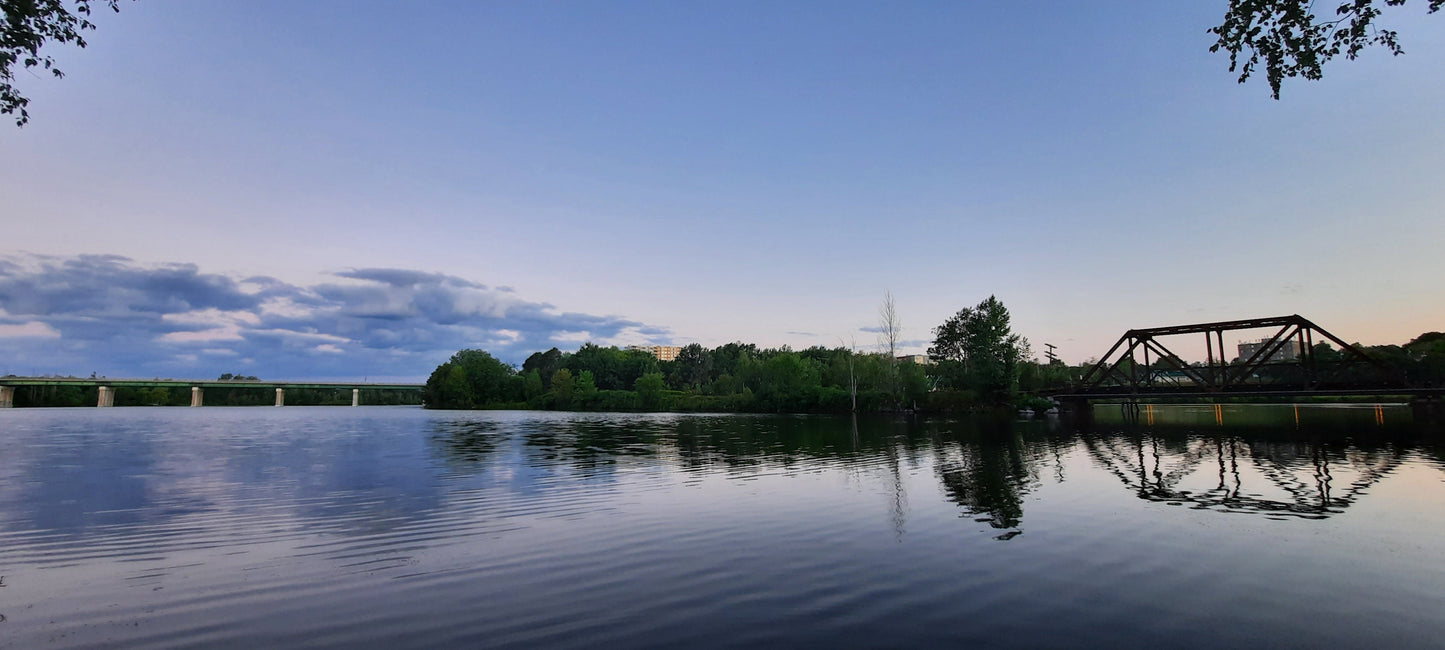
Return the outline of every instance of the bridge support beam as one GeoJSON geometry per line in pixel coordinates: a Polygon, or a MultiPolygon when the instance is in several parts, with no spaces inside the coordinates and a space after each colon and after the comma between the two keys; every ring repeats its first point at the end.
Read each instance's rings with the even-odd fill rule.
{"type": "Polygon", "coordinates": [[[352,406],[354,407],[360,405],[359,394],[360,393],[359,388],[353,388],[352,395],[352,406]]]}
{"type": "Polygon", "coordinates": [[[114,388],[107,386],[98,386],[98,396],[97,407],[110,407],[114,406],[114,388]]]}
{"type": "Polygon", "coordinates": [[[284,389],[279,387],[275,389],[275,406],[280,407],[284,406],[284,389]]]}
{"type": "Polygon", "coordinates": [[[191,386],[191,401],[190,406],[195,407],[199,407],[203,405],[204,389],[198,386],[191,386]]]}
{"type": "Polygon", "coordinates": [[[13,403],[15,388],[10,386],[0,386],[0,408],[9,408],[13,407],[13,403]]]}

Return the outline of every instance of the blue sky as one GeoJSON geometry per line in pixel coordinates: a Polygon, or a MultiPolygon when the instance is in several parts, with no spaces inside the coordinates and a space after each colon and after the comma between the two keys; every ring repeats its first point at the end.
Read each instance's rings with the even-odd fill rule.
{"type": "Polygon", "coordinates": [[[750,341],[765,345],[873,345],[879,301],[890,290],[915,351],[946,316],[996,293],[1036,349],[1053,342],[1070,362],[1101,354],[1127,328],[1298,313],[1351,341],[1394,343],[1445,326],[1441,163],[1445,161],[1445,20],[1414,4],[1384,14],[1407,50],[1400,58],[1377,51],[1327,67],[1323,82],[1287,81],[1279,102],[1262,82],[1238,85],[1205,31],[1222,17],[1225,2],[795,3],[195,3],[143,0],[101,17],[88,49],[56,49],[65,80],[20,76],[34,116],[26,128],[0,127],[0,148],[11,162],[0,173],[0,372],[206,377],[239,370],[269,378],[422,377],[458,347],[483,346],[514,362],[551,344],[750,341]],[[186,276],[190,294],[163,280],[186,276]]]}

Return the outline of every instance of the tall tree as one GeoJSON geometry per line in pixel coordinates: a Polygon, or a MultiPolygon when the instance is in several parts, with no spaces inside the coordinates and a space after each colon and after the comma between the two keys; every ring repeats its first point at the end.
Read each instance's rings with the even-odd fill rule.
{"type": "Polygon", "coordinates": [[[534,369],[525,372],[524,377],[524,397],[529,400],[544,394],[546,389],[539,371],[534,369]]]}
{"type": "Polygon", "coordinates": [[[897,355],[898,344],[901,336],[902,327],[891,292],[885,291],[884,298],[879,310],[879,329],[880,345],[886,354],[888,373],[886,389],[896,403],[899,398],[897,355]]]}
{"type": "MultiPolygon", "coordinates": [[[[1341,53],[1353,60],[1367,47],[1379,44],[1395,56],[1403,53],[1396,31],[1375,27],[1383,7],[1404,5],[1407,0],[1340,0],[1333,17],[1319,18],[1313,13],[1314,0],[1230,0],[1223,22],[1207,31],[1217,36],[1217,40],[1210,48],[1211,52],[1225,51],[1229,53],[1231,72],[1239,71],[1239,83],[1247,82],[1261,62],[1274,99],[1279,99],[1282,80],[1287,77],[1302,77],[1309,80],[1320,80],[1324,63],[1341,53]]],[[[1433,14],[1445,4],[1445,0],[1428,0],[1428,11],[1433,14]]]]}
{"type": "Polygon", "coordinates": [[[677,356],[675,370],[678,379],[676,383],[685,388],[696,388],[709,381],[712,367],[712,356],[710,352],[698,344],[694,343],[681,348],[677,356]]]}
{"type": "Polygon", "coordinates": [[[744,344],[740,342],[732,342],[716,348],[711,352],[712,360],[712,370],[716,378],[724,374],[737,377],[742,359],[746,357],[757,358],[759,354],[759,350],[755,344],[744,344]]]}
{"type": "Polygon", "coordinates": [[[655,372],[643,373],[636,379],[634,386],[640,407],[646,409],[656,409],[661,406],[665,382],[663,374],[655,372]]]}
{"type": "Polygon", "coordinates": [[[936,361],[953,363],[956,370],[951,373],[956,387],[967,387],[978,391],[980,396],[992,401],[1003,401],[1016,390],[1020,362],[1028,356],[1028,341],[1012,331],[1008,309],[995,296],[991,296],[974,307],[965,307],[934,330],[937,337],[927,353],[936,361]]]}
{"type": "Polygon", "coordinates": [[[564,410],[570,408],[572,404],[574,391],[574,379],[572,374],[567,368],[557,369],[551,379],[551,389],[556,401],[556,407],[564,410]]]}
{"type": "Polygon", "coordinates": [[[598,390],[593,373],[589,371],[581,371],[576,378],[574,392],[576,399],[583,401],[590,400],[597,394],[598,390]]]}
{"type": "Polygon", "coordinates": [[[482,350],[469,349],[459,351],[435,370],[429,378],[423,390],[424,400],[429,408],[474,408],[522,397],[511,393],[511,379],[514,374],[513,369],[482,350]]]}
{"type": "Polygon", "coordinates": [[[524,361],[522,368],[523,373],[536,371],[542,379],[543,388],[550,388],[550,379],[557,369],[561,366],[563,354],[558,348],[554,347],[544,352],[535,352],[524,361]]]}
{"type": "Polygon", "coordinates": [[[17,127],[25,125],[29,119],[27,108],[30,100],[19,92],[13,85],[17,63],[27,70],[38,67],[50,71],[57,79],[65,75],[56,65],[52,56],[39,54],[47,43],[67,44],[72,43],[82,48],[86,47],[84,32],[95,29],[95,25],[90,21],[93,5],[108,6],[114,11],[119,11],[119,0],[74,0],[68,3],[63,0],[0,0],[0,5],[3,9],[3,20],[0,24],[0,113],[14,115],[17,127]]]}

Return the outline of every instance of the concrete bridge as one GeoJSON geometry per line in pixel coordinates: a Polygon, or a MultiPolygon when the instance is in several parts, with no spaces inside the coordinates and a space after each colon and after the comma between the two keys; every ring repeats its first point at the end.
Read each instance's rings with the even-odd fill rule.
{"type": "Polygon", "coordinates": [[[114,405],[115,389],[123,387],[146,388],[190,387],[192,407],[203,406],[205,388],[211,388],[275,390],[275,406],[283,406],[285,402],[285,392],[286,388],[305,389],[339,389],[352,388],[352,406],[360,406],[360,390],[385,390],[414,391],[423,389],[424,384],[385,383],[223,380],[129,379],[91,378],[16,377],[0,377],[0,408],[13,407],[15,388],[26,386],[72,386],[97,389],[97,407],[110,407],[114,405]]]}

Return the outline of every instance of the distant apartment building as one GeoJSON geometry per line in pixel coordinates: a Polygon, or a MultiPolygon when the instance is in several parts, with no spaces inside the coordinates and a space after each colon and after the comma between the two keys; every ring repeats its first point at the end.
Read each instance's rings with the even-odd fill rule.
{"type": "Polygon", "coordinates": [[[643,346],[631,345],[626,349],[646,352],[651,354],[659,360],[664,361],[672,361],[676,359],[682,348],[678,346],[643,346]]]}
{"type": "MultiPolygon", "coordinates": [[[[1266,360],[1266,362],[1289,362],[1298,360],[1301,356],[1302,351],[1298,340],[1292,339],[1287,341],[1266,360]]],[[[1246,361],[1250,359],[1263,348],[1270,343],[1271,339],[1262,339],[1257,341],[1243,342],[1238,343],[1238,361],[1246,361]]]]}
{"type": "Polygon", "coordinates": [[[919,354],[915,354],[913,355],[904,355],[896,357],[897,360],[903,362],[910,362],[921,365],[928,365],[934,363],[927,355],[919,354]]]}

